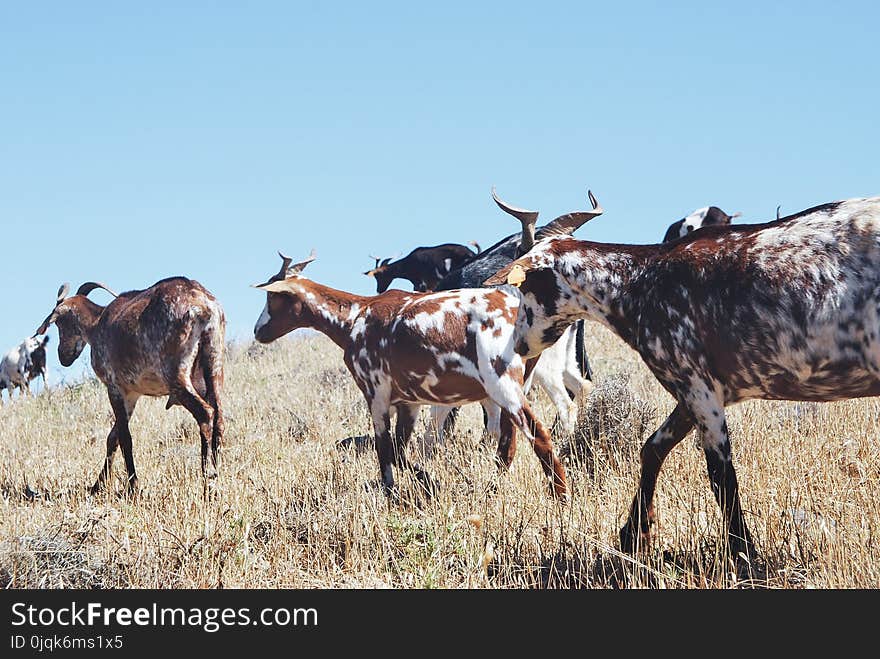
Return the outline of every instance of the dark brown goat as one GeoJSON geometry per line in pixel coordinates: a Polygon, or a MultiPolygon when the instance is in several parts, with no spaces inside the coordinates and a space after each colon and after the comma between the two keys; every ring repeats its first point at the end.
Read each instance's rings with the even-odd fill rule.
{"type": "Polygon", "coordinates": [[[82,284],[74,296],[67,297],[67,283],[59,289],[56,305],[36,333],[43,335],[54,322],[59,330],[58,356],[62,366],[71,366],[88,343],[91,347],[91,364],[98,378],[106,385],[116,422],[108,435],[105,461],[91,492],[101,491],[109,474],[117,445],[121,447],[126,464],[129,490],[135,493],[137,485],[129,421],[140,396],[169,396],[166,409],[176,404],[183,406],[194,416],[199,426],[202,448],[201,466],[204,477],[216,477],[218,452],[222,441],[224,422],[221,398],[223,381],[225,318],[221,305],[199,282],[182,277],[163,279],[147,289],[122,293],[105,307],[93,302],[86,296],[97,287],[116,295],[104,285],[93,282],[82,284]],[[209,439],[211,446],[211,470],[207,465],[209,439]]]}
{"type": "Polygon", "coordinates": [[[439,281],[452,271],[473,259],[479,252],[479,246],[472,242],[477,248],[477,253],[463,245],[450,243],[429,247],[419,247],[412,250],[407,256],[392,262],[390,258],[381,260],[374,256],[376,263],[374,268],[363,274],[376,278],[377,293],[384,293],[394,279],[401,278],[410,281],[417,292],[433,291],[439,281]]]}

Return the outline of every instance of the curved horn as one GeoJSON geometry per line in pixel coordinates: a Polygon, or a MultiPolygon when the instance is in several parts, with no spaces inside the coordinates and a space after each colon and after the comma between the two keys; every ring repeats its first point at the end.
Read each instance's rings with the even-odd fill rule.
{"type": "Polygon", "coordinates": [[[51,324],[54,323],[57,318],[57,314],[54,309],[53,312],[48,316],[46,318],[32,336],[33,339],[39,335],[46,334],[51,324]]]}
{"type": "Polygon", "coordinates": [[[118,294],[104,284],[97,282],[90,282],[83,283],[77,290],[76,295],[88,295],[92,291],[98,288],[102,289],[106,291],[115,297],[118,297],[118,294]]]}
{"type": "Polygon", "coordinates": [[[476,253],[479,254],[481,251],[481,247],[477,241],[473,240],[472,240],[467,243],[472,246],[476,249],[476,253]]]}
{"type": "Polygon", "coordinates": [[[543,227],[539,233],[539,237],[542,238],[554,235],[570,235],[581,226],[588,221],[602,214],[604,210],[599,204],[592,192],[588,189],[588,194],[593,210],[589,211],[572,212],[558,217],[543,227]]]}
{"type": "Polygon", "coordinates": [[[520,222],[522,226],[522,239],[520,249],[520,254],[524,254],[530,250],[534,245],[535,235],[535,225],[540,212],[536,211],[531,211],[514,207],[507,204],[498,198],[494,185],[492,188],[492,197],[496,204],[505,212],[517,218],[520,222]]]}
{"type": "Polygon", "coordinates": [[[383,259],[374,255],[368,255],[375,260],[375,264],[373,268],[363,273],[364,275],[376,277],[380,272],[384,271],[386,267],[394,257],[389,257],[383,259]]]}
{"type": "Polygon", "coordinates": [[[47,316],[36,331],[32,336],[33,338],[39,335],[46,334],[50,325],[56,321],[58,315],[57,308],[65,300],[70,287],[69,283],[66,282],[60,286],[57,293],[56,305],[52,312],[47,316]]]}
{"type": "Polygon", "coordinates": [[[279,249],[278,254],[282,260],[282,265],[277,275],[279,278],[284,279],[286,276],[287,271],[293,259],[291,257],[284,255],[279,249]]]}
{"type": "MultiPolygon", "coordinates": [[[[316,259],[316,253],[314,247],[311,251],[309,256],[305,260],[292,265],[287,268],[287,273],[285,278],[291,277],[297,275],[310,263],[316,259]]],[[[288,257],[281,257],[286,259],[288,257]]]]}
{"type": "Polygon", "coordinates": [[[778,220],[780,219],[780,215],[781,205],[778,205],[776,211],[776,219],[778,220]]]}

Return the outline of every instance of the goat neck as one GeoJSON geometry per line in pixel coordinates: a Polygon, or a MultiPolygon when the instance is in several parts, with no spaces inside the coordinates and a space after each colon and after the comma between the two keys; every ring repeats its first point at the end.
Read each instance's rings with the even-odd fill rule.
{"type": "Polygon", "coordinates": [[[540,240],[532,252],[511,264],[486,281],[487,285],[510,283],[518,285],[523,298],[523,312],[520,317],[522,344],[517,348],[521,355],[534,356],[552,344],[571,323],[582,318],[598,321],[616,332],[630,345],[635,337],[638,318],[629,313],[632,299],[632,286],[644,269],[663,249],[657,245],[617,245],[575,240],[569,236],[540,240]]]}
{"type": "Polygon", "coordinates": [[[364,307],[366,298],[326,286],[305,278],[298,277],[289,281],[290,292],[302,305],[299,324],[312,328],[325,334],[340,347],[344,349],[350,344],[352,329],[358,310],[364,307]]]}

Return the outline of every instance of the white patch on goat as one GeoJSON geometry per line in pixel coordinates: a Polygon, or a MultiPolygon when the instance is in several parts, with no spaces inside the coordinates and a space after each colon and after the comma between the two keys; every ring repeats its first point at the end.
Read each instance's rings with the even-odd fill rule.
{"type": "Polygon", "coordinates": [[[710,207],[704,207],[699,209],[698,209],[685,218],[680,228],[680,236],[682,237],[695,230],[701,228],[710,207]]]}
{"type": "Polygon", "coordinates": [[[459,296],[452,296],[447,295],[429,296],[421,299],[421,301],[436,301],[440,302],[440,308],[434,313],[420,312],[415,315],[411,321],[416,328],[424,334],[433,329],[443,333],[446,318],[447,314],[460,315],[464,312],[455,305],[459,300],[459,296]]]}
{"type": "Polygon", "coordinates": [[[356,340],[359,336],[365,332],[366,328],[366,321],[365,317],[361,316],[356,319],[352,327],[351,336],[352,340],[356,340]]]}

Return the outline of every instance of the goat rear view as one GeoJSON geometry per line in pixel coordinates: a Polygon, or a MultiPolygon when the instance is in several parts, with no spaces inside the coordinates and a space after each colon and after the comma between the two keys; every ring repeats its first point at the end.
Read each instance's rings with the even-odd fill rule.
{"type": "Polygon", "coordinates": [[[7,388],[10,401],[12,400],[12,393],[17,387],[20,396],[30,393],[30,382],[38,376],[42,376],[44,388],[48,385],[45,347],[49,340],[48,335],[40,341],[35,335],[25,339],[22,343],[6,353],[0,361],[0,392],[7,388]]]}
{"type": "Polygon", "coordinates": [[[102,490],[110,473],[116,447],[121,447],[126,464],[129,491],[136,492],[137,484],[129,422],[140,396],[169,396],[166,409],[176,404],[184,407],[194,416],[199,427],[202,447],[201,467],[204,477],[216,476],[217,461],[224,428],[222,397],[224,357],[225,318],[221,305],[199,282],[182,277],[174,277],[159,281],[151,287],[118,295],[102,284],[91,282],[82,285],[74,296],[67,297],[68,285],[63,285],[58,293],[56,305],[37,333],[45,333],[53,323],[59,330],[58,356],[62,366],[70,366],[80,355],[86,344],[91,345],[91,363],[95,373],[106,386],[116,421],[108,436],[105,462],[91,491],[96,493],[102,490]],[[103,288],[116,298],[106,306],[98,305],[86,296],[96,288],[103,288]],[[209,442],[211,447],[211,470],[207,466],[209,442]]]}

